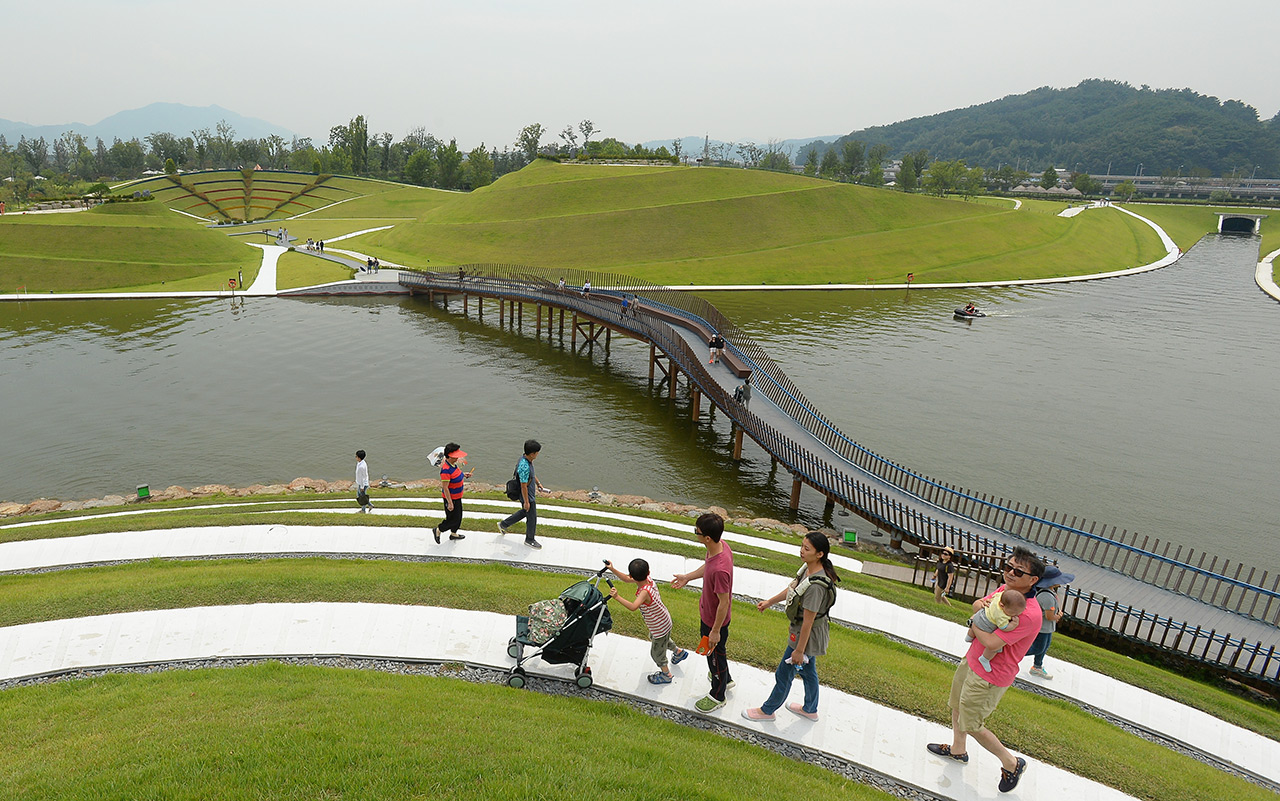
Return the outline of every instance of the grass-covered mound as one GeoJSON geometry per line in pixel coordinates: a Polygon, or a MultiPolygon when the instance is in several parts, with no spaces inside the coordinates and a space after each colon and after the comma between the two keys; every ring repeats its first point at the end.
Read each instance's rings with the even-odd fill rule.
{"type": "Polygon", "coordinates": [[[362,245],[408,265],[474,262],[513,262],[537,266],[611,270],[666,283],[758,283],[900,282],[912,271],[917,282],[1018,279],[1090,273],[1122,268],[1156,260],[1164,253],[1153,231],[1114,211],[1092,211],[1070,219],[997,205],[906,194],[790,175],[747,170],[563,165],[539,161],[486,187],[426,213],[419,221],[362,237],[362,245]]]}
{"type": "Polygon", "coordinates": [[[152,201],[103,205],[87,211],[57,214],[8,214],[0,217],[0,292],[13,292],[24,285],[29,292],[116,291],[147,286],[172,290],[225,288],[227,279],[242,270],[247,283],[257,274],[262,252],[174,213],[160,203],[152,201]]]}
{"type": "Polygon", "coordinates": [[[746,786],[752,799],[788,799],[802,786],[805,798],[868,801],[892,797],[832,773],[746,744],[650,717],[621,704],[556,697],[452,679],[267,663],[251,667],[146,675],[119,675],[0,692],[0,713],[7,733],[0,745],[0,779],[9,798],[106,799],[362,799],[369,801],[413,799],[682,798],[740,800],[746,786]]]}
{"type": "Polygon", "coordinates": [[[277,220],[320,209],[343,200],[349,200],[394,189],[396,184],[347,177],[249,169],[207,171],[158,176],[118,187],[117,192],[124,195],[148,194],[173,209],[204,218],[221,222],[239,222],[258,219],[277,220]]]}

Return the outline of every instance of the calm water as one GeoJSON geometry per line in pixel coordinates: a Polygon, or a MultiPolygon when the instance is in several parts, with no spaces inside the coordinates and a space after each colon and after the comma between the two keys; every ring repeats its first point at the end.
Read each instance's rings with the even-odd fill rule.
{"type": "MultiPolygon", "coordinates": [[[[619,340],[587,359],[560,345],[498,330],[492,308],[483,324],[414,300],[249,300],[240,308],[224,302],[126,301],[0,305],[0,393],[4,438],[0,499],[79,498],[130,492],[136,484],[271,483],[299,477],[349,478],[357,447],[368,450],[372,475],[402,479],[430,477],[424,454],[451,438],[468,450],[479,479],[498,484],[509,476],[522,441],[532,435],[545,444],[539,475],[552,488],[592,487],[723,506],[783,518],[790,485],[753,446],[740,465],[731,461],[727,423],[691,425],[683,400],[674,404],[648,387],[645,345],[619,340]]],[[[852,436],[890,458],[949,482],[1070,512],[1273,567],[1278,561],[1272,488],[1280,439],[1271,411],[1280,392],[1280,306],[1260,294],[1251,280],[1258,240],[1210,238],[1176,266],[1144,276],[1052,288],[970,292],[722,294],[711,299],[761,341],[816,404],[852,436]],[[971,325],[951,320],[950,309],[972,298],[992,315],[971,325]]],[[[821,520],[820,502],[806,491],[801,520],[821,520]]]]}

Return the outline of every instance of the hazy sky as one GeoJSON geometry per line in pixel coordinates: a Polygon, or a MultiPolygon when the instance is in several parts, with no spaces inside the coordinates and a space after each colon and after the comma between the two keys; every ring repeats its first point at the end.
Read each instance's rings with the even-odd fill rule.
{"type": "Polygon", "coordinates": [[[31,124],[94,123],[119,111],[162,101],[198,106],[214,104],[324,140],[330,127],[364,113],[371,133],[389,131],[398,139],[416,125],[465,147],[511,144],[524,124],[541,122],[552,138],[567,125],[589,117],[603,134],[631,142],[695,135],[735,141],[831,135],[992,100],[1043,86],[1066,87],[1093,76],[1160,88],[1184,88],[1253,105],[1265,120],[1280,110],[1280,74],[1268,36],[1280,29],[1280,0],[1238,0],[1220,5],[1189,0],[901,0],[869,2],[858,0],[653,0],[649,2],[470,0],[466,2],[333,0],[49,0],[5,3],[0,117],[31,124]]]}

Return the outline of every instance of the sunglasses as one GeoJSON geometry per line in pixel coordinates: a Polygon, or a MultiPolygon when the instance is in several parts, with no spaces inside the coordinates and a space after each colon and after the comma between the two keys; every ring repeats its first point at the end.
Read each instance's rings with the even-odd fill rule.
{"type": "Polygon", "coordinates": [[[1012,574],[1015,578],[1020,578],[1029,574],[1029,572],[1014,566],[1010,563],[1005,563],[1002,568],[1005,573],[1012,574]]]}

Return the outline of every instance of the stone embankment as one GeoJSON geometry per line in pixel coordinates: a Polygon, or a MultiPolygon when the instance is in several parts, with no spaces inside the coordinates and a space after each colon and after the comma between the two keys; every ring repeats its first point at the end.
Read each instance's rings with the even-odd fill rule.
{"type": "MultiPolygon", "coordinates": [[[[716,506],[705,507],[688,504],[658,501],[643,496],[600,492],[594,493],[584,490],[557,491],[541,494],[542,502],[562,500],[686,516],[692,519],[705,512],[715,512],[731,523],[763,531],[773,531],[802,535],[809,529],[799,524],[790,524],[774,519],[731,515],[726,509],[716,506]]],[[[286,484],[254,485],[238,488],[222,484],[208,484],[189,489],[175,485],[150,494],[151,501],[185,500],[195,498],[266,496],[277,496],[302,493],[337,494],[354,492],[354,482],[350,480],[325,481],[301,476],[286,484]]],[[[0,519],[54,512],[76,511],[139,504],[138,498],[118,495],[108,495],[102,498],[79,501],[63,501],[41,498],[29,503],[0,502],[0,519]]],[[[374,485],[375,494],[389,490],[431,490],[440,487],[436,478],[374,485]]],[[[473,481],[467,487],[469,492],[503,492],[503,487],[473,481]]]]}

